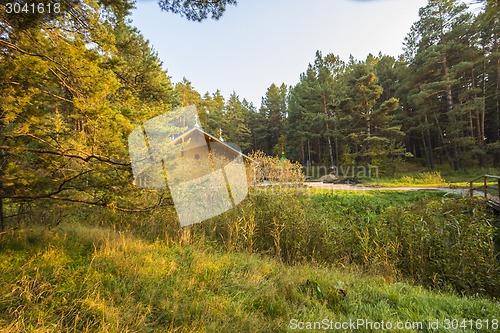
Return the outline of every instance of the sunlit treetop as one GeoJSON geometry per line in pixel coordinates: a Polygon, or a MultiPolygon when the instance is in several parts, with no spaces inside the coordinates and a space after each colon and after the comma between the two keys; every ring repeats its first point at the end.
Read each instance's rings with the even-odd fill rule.
{"type": "Polygon", "coordinates": [[[201,22],[209,17],[215,20],[217,20],[221,18],[225,10],[228,5],[237,5],[237,0],[159,0],[158,2],[161,9],[165,11],[174,13],[186,18],[189,20],[201,22]]]}

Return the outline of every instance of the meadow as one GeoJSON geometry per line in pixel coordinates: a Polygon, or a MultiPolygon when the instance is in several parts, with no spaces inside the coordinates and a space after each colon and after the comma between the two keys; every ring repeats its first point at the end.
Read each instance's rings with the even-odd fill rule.
{"type": "MultiPolygon", "coordinates": [[[[439,320],[489,320],[489,325],[500,317],[500,268],[495,241],[498,236],[497,216],[479,199],[460,198],[435,191],[401,192],[390,191],[368,192],[346,192],[308,191],[304,189],[253,189],[247,199],[236,209],[190,228],[178,228],[172,209],[134,215],[80,207],[64,215],[57,209],[33,207],[29,218],[2,234],[0,244],[0,332],[287,332],[327,319],[336,323],[359,319],[370,321],[422,323],[422,330],[417,325],[404,331],[478,331],[491,332],[492,326],[428,329],[429,323],[439,320]]],[[[378,331],[372,327],[361,326],[357,331],[378,331]]]]}

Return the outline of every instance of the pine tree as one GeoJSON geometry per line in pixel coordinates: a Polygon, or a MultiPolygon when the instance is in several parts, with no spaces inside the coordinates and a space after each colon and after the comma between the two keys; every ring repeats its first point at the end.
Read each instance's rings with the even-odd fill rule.
{"type": "Polygon", "coordinates": [[[78,202],[135,211],[131,196],[126,195],[132,190],[126,138],[137,123],[171,108],[175,102],[171,84],[156,55],[135,29],[126,26],[122,19],[131,3],[123,1],[89,1],[85,3],[76,2],[72,4],[70,15],[45,16],[22,28],[13,25],[8,34],[3,33],[0,43],[2,49],[0,65],[0,93],[5,97],[0,102],[0,200],[21,203],[49,199],[61,202],[78,202]]]}
{"type": "Polygon", "coordinates": [[[286,101],[287,87],[283,83],[280,88],[273,83],[267,90],[265,95],[262,99],[262,104],[259,110],[260,116],[260,127],[258,131],[261,136],[257,139],[261,144],[262,150],[268,154],[279,155],[284,147],[279,147],[278,142],[284,131],[286,111],[286,101]]]}
{"type": "Polygon", "coordinates": [[[484,11],[477,16],[474,23],[478,27],[482,57],[480,65],[478,83],[481,89],[482,101],[483,102],[479,119],[479,127],[483,130],[480,130],[478,135],[483,134],[483,138],[486,145],[486,150],[494,155],[494,166],[500,166],[500,3],[497,1],[488,1],[484,0],[484,11]]]}
{"type": "Polygon", "coordinates": [[[161,9],[167,12],[172,12],[188,19],[188,20],[201,22],[210,16],[213,19],[218,20],[223,14],[227,6],[232,5],[236,5],[237,1],[235,0],[220,0],[208,1],[186,0],[159,0],[158,3],[161,9]]]}
{"type": "Polygon", "coordinates": [[[225,106],[224,121],[222,136],[225,141],[235,144],[245,152],[248,152],[252,145],[251,138],[251,131],[249,127],[251,110],[247,108],[248,103],[245,101],[241,102],[238,95],[233,91],[225,106]]]}
{"type": "Polygon", "coordinates": [[[204,98],[204,106],[208,113],[208,120],[207,129],[210,133],[218,135],[224,124],[224,114],[225,100],[220,91],[218,90],[210,96],[207,93],[204,98]]]}
{"type": "MultiPolygon", "coordinates": [[[[416,108],[430,109],[429,104],[434,106],[433,112],[423,114],[427,119],[431,118],[437,128],[440,143],[448,160],[456,171],[461,165],[463,157],[461,153],[474,143],[472,137],[473,133],[467,130],[467,115],[470,110],[470,104],[476,104],[477,100],[472,96],[463,98],[465,92],[459,86],[470,79],[466,77],[475,64],[467,61],[464,56],[475,46],[468,42],[474,37],[468,34],[468,29],[471,24],[471,14],[466,11],[467,7],[452,0],[430,0],[428,5],[420,9],[420,19],[412,28],[412,34],[407,37],[407,48],[412,55],[410,68],[421,75],[412,75],[407,78],[414,81],[409,84],[417,88],[411,98],[415,103],[416,108]],[[471,103],[467,103],[470,99],[474,99],[471,103]]],[[[469,81],[465,86],[469,86],[469,81]]]]}
{"type": "Polygon", "coordinates": [[[291,147],[300,141],[300,159],[305,163],[318,162],[325,165],[333,166],[339,164],[342,137],[340,133],[339,123],[339,105],[345,93],[344,84],[341,82],[345,64],[332,54],[324,56],[318,51],[314,63],[309,65],[307,71],[301,75],[299,83],[291,89],[290,95],[288,141],[293,141],[289,144],[293,154],[297,159],[297,148],[291,147]]]}

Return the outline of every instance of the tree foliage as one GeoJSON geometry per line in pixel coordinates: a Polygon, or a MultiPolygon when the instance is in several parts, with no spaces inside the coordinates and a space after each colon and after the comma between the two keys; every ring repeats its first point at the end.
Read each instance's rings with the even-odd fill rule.
{"type": "Polygon", "coordinates": [[[0,43],[0,93],[5,97],[0,102],[0,199],[14,200],[22,204],[41,199],[53,199],[64,202],[80,202],[126,210],[142,209],[125,194],[132,190],[126,141],[127,135],[141,121],[170,109],[176,102],[172,85],[156,54],[140,34],[121,19],[132,3],[111,1],[103,2],[90,0],[85,2],[74,2],[57,16],[33,19],[32,23],[19,26],[9,18],[3,22],[0,43]]]}
{"type": "MultiPolygon", "coordinates": [[[[220,91],[200,93],[187,78],[173,85],[153,47],[127,20],[134,1],[102,0],[71,0],[61,2],[61,12],[26,15],[10,15],[0,10],[0,177],[0,212],[5,201],[14,208],[45,199],[71,203],[80,202],[131,211],[146,209],[166,202],[169,193],[142,192],[132,185],[126,139],[131,130],[148,119],[179,106],[196,105],[202,126],[209,132],[241,147],[245,153],[259,150],[274,156],[284,155],[289,159],[307,165],[332,167],[343,165],[367,166],[376,165],[392,171],[404,158],[432,169],[439,164],[461,169],[476,166],[500,165],[500,13],[498,1],[482,1],[484,7],[474,14],[458,0],[430,0],[419,12],[420,18],[411,28],[405,40],[404,54],[398,58],[377,54],[360,61],[351,58],[346,63],[333,54],[317,53],[294,86],[270,84],[258,108],[234,92],[226,99],[220,91]]],[[[236,4],[236,0],[160,0],[160,8],[195,21],[220,18],[227,6],[236,4]]]]}
{"type": "Polygon", "coordinates": [[[188,20],[201,22],[209,17],[216,20],[220,19],[225,11],[226,7],[230,5],[237,5],[237,0],[159,0],[158,3],[161,9],[167,12],[172,12],[188,19],[188,20]]]}

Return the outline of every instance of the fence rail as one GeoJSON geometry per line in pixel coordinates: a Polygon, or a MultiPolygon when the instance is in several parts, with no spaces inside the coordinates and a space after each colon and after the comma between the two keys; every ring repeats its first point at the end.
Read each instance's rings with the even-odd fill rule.
{"type": "Polygon", "coordinates": [[[500,176],[488,175],[482,175],[470,181],[469,195],[472,197],[476,194],[478,194],[488,200],[490,206],[500,212],[500,176]],[[478,184],[479,182],[480,186],[474,186],[478,184]]]}

